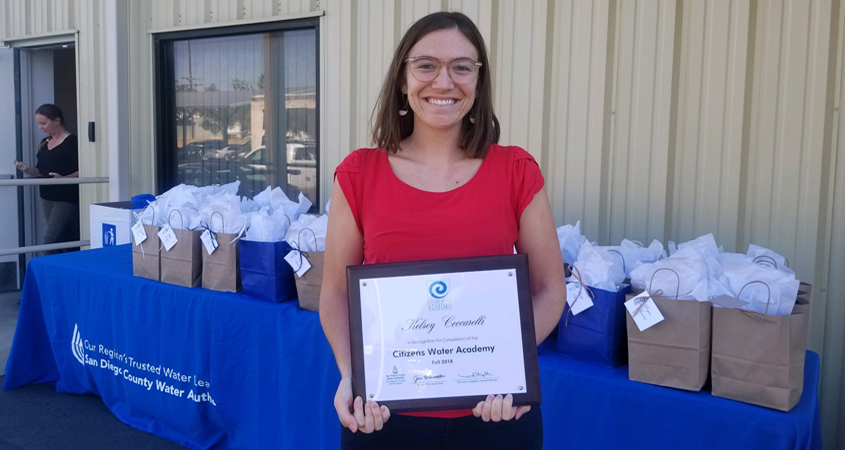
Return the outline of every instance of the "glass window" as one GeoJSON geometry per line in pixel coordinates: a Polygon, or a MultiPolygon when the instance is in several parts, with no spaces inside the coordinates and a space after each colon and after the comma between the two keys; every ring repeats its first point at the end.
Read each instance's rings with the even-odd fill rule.
{"type": "Polygon", "coordinates": [[[261,26],[270,30],[256,30],[256,25],[216,31],[227,35],[214,35],[208,31],[164,35],[157,38],[158,61],[161,69],[158,75],[158,188],[161,192],[180,183],[202,185],[221,184],[241,180],[239,195],[251,197],[271,186],[280,186],[293,201],[301,192],[314,203],[313,212],[319,208],[318,187],[318,112],[317,21],[306,20],[261,26]]]}

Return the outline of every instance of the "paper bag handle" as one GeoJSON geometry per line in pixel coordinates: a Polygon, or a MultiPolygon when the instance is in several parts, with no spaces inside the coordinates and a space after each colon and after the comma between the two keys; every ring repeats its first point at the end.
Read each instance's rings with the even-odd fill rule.
{"type": "MultiPolygon", "coordinates": [[[[153,210],[153,219],[151,225],[151,226],[155,226],[155,215],[156,211],[154,207],[153,210]]],[[[138,213],[134,212],[133,213],[137,219],[139,221],[143,224],[141,217],[138,213]]],[[[153,205],[149,204],[147,206],[142,209],[142,214],[147,208],[151,208],[152,206],[153,205]]]]}
{"type": "Polygon", "coordinates": [[[301,242],[302,236],[302,232],[307,230],[311,232],[313,237],[314,237],[315,247],[314,245],[315,249],[314,251],[318,251],[318,246],[315,233],[312,229],[308,228],[302,228],[299,233],[298,235],[298,239],[297,240],[299,244],[298,247],[302,248],[301,242]]]}
{"type": "Polygon", "coordinates": [[[737,298],[741,298],[740,297],[742,293],[745,288],[752,284],[758,284],[756,283],[762,284],[767,287],[768,295],[768,299],[766,305],[765,313],[763,314],[768,314],[768,310],[771,299],[771,292],[770,288],[767,283],[758,280],[754,280],[747,283],[742,287],[737,295],[737,298]]]}
{"type": "Polygon", "coordinates": [[[774,258],[768,255],[761,255],[754,258],[753,261],[756,264],[764,266],[771,267],[777,269],[778,267],[777,263],[774,258]]]}
{"type": "Polygon", "coordinates": [[[222,213],[218,211],[213,211],[209,217],[209,231],[213,231],[212,229],[213,223],[213,219],[215,215],[216,214],[220,216],[221,224],[221,229],[220,233],[224,233],[225,232],[225,228],[224,217],[222,213]]]}
{"type": "Polygon", "coordinates": [[[623,273],[624,272],[627,274],[626,264],[625,263],[624,256],[618,251],[614,249],[607,249],[608,252],[612,252],[618,254],[622,262],[623,269],[623,273]]]}
{"type": "Polygon", "coordinates": [[[669,271],[675,274],[677,279],[677,288],[675,298],[677,300],[679,296],[680,286],[680,278],[678,274],[675,270],[665,267],[661,267],[663,268],[659,268],[653,272],[649,285],[648,290],[650,294],[652,291],[651,286],[652,288],[653,281],[656,274],[661,271],[669,271]]]}
{"type": "Polygon", "coordinates": [[[180,210],[176,209],[172,209],[169,213],[168,215],[167,222],[169,226],[171,222],[172,214],[175,212],[179,213],[181,226],[180,229],[184,229],[184,219],[180,210]]]}

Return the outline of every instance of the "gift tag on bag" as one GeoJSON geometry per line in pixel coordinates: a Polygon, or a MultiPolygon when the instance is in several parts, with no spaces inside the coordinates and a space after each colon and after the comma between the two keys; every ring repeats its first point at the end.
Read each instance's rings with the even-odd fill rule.
{"type": "Polygon", "coordinates": [[[209,230],[205,230],[201,235],[201,240],[208,254],[211,255],[215,251],[217,247],[217,243],[216,239],[209,230]]]}
{"type": "Polygon", "coordinates": [[[169,224],[166,224],[158,233],[162,243],[168,252],[177,242],[177,239],[172,229],[169,224]]]}
{"type": "Polygon", "coordinates": [[[292,250],[284,258],[293,269],[298,277],[302,277],[312,266],[306,257],[302,256],[300,252],[296,250],[292,250]]]}
{"type": "Polygon", "coordinates": [[[136,247],[146,240],[147,236],[143,225],[141,221],[137,221],[131,228],[134,238],[136,247]]]}
{"type": "Polygon", "coordinates": [[[593,306],[593,303],[587,291],[581,283],[574,282],[566,284],[567,294],[567,302],[573,315],[576,315],[585,310],[593,306]]]}
{"type": "Polygon", "coordinates": [[[664,320],[664,317],[647,291],[643,292],[624,303],[627,309],[641,332],[664,320]]]}

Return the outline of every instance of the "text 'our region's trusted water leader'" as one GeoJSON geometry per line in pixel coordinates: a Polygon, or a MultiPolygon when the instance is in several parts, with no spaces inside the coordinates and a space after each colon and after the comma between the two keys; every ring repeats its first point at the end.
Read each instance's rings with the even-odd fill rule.
{"type": "Polygon", "coordinates": [[[77,325],[75,325],[72,340],[72,354],[78,362],[92,370],[96,369],[110,372],[120,382],[131,383],[148,392],[180,398],[200,404],[218,406],[211,394],[211,384],[200,376],[183,372],[164,365],[141,360],[98,343],[83,339],[77,325]]]}

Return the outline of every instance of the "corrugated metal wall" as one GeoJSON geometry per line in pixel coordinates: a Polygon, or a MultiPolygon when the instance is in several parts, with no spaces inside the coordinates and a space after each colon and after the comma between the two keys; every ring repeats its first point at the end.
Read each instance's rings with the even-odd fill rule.
{"type": "MultiPolygon", "coordinates": [[[[683,241],[711,231],[728,251],[744,251],[750,242],[767,246],[787,256],[800,278],[816,284],[809,347],[823,354],[822,415],[827,448],[845,448],[845,430],[845,391],[842,362],[845,337],[845,288],[834,283],[845,274],[845,124],[841,116],[845,15],[838,0],[583,0],[291,0],[156,0],[128,3],[130,68],[129,75],[131,188],[133,194],[153,190],[152,32],[190,27],[208,27],[321,12],[321,192],[330,193],[333,169],[354,148],[369,145],[370,115],[393,50],[405,29],[420,16],[439,10],[461,10],[476,21],[489,46],[497,111],[505,143],[523,146],[541,162],[557,225],[581,220],[585,234],[603,244],[617,243],[624,237],[645,241],[653,239],[683,241]]],[[[0,10],[0,38],[54,33],[64,29],[79,28],[80,121],[104,117],[106,104],[97,91],[103,81],[101,29],[103,0],[7,0],[0,10]]],[[[94,146],[83,175],[104,174],[106,149],[94,146]]]]}

